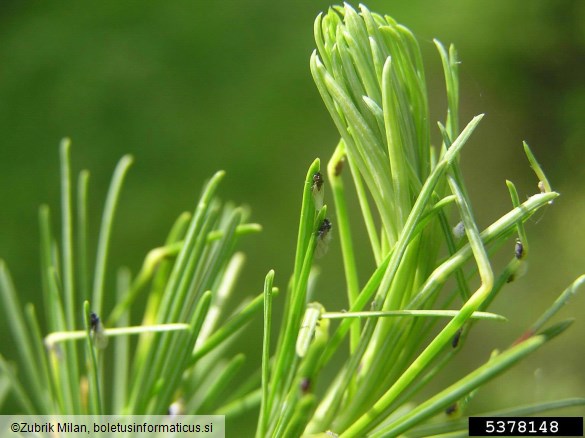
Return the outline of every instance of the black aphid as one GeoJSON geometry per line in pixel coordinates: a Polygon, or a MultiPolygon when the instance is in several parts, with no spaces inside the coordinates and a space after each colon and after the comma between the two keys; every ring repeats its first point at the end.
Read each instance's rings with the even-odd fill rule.
{"type": "Polygon", "coordinates": [[[90,314],[90,327],[96,347],[102,349],[106,347],[108,343],[108,339],[104,332],[103,326],[99,318],[96,313],[92,312],[90,314]]]}
{"type": "Polygon", "coordinates": [[[321,224],[317,232],[318,238],[322,239],[327,236],[332,227],[331,223],[326,217],[321,224]]]}
{"type": "Polygon", "coordinates": [[[320,210],[323,206],[324,192],[323,186],[324,182],[324,178],[320,172],[317,172],[313,175],[311,189],[316,210],[320,210]]]}
{"type": "Polygon", "coordinates": [[[324,182],[324,179],[321,173],[320,172],[316,172],[313,176],[313,187],[320,191],[324,182]]]}
{"type": "Polygon", "coordinates": [[[461,336],[462,331],[461,327],[455,334],[453,337],[452,342],[452,347],[455,348],[457,347],[461,336]]]}
{"type": "Polygon", "coordinates": [[[451,416],[455,414],[457,412],[458,408],[458,404],[456,401],[455,403],[449,406],[445,411],[446,415],[451,416]]]}
{"type": "Polygon", "coordinates": [[[100,318],[93,312],[91,312],[90,317],[90,329],[95,332],[98,328],[100,324],[100,318]]]}
{"type": "Polygon", "coordinates": [[[326,217],[321,224],[317,231],[317,245],[315,253],[317,257],[321,257],[327,252],[329,241],[331,240],[331,236],[330,232],[332,225],[330,221],[326,217]]]}
{"type": "Polygon", "coordinates": [[[516,240],[515,249],[515,256],[517,259],[521,259],[523,257],[524,251],[523,245],[519,238],[516,240]]]}

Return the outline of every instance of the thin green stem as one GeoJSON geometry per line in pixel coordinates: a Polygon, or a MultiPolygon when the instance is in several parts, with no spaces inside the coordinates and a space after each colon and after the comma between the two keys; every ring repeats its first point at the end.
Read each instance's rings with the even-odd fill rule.
{"type": "Polygon", "coordinates": [[[99,235],[94,275],[92,302],[93,310],[98,315],[102,314],[103,301],[106,270],[113,221],[122,187],[124,179],[133,161],[133,157],[129,155],[125,155],[119,162],[114,172],[106,200],[103,212],[99,235]]]}
{"type": "MultiPolygon", "coordinates": [[[[321,314],[321,319],[334,319],[357,318],[399,317],[427,317],[450,318],[456,316],[459,312],[459,310],[400,310],[396,311],[373,311],[351,312],[325,312],[321,314]]],[[[476,311],[470,315],[470,319],[505,321],[508,321],[504,316],[492,313],[476,311]]]]}
{"type": "MultiPolygon", "coordinates": [[[[341,176],[340,167],[345,159],[345,155],[343,146],[340,142],[336,149],[328,164],[328,176],[331,184],[333,196],[335,203],[337,221],[343,260],[349,307],[352,307],[359,293],[359,283],[354,249],[352,239],[348,212],[346,203],[344,186],[341,176]]],[[[360,332],[360,324],[352,324],[350,340],[350,352],[354,351],[359,340],[360,332]]]]}
{"type": "MultiPolygon", "coordinates": [[[[146,333],[158,333],[174,331],[183,331],[188,329],[190,325],[183,323],[170,323],[168,324],[160,324],[148,326],[142,325],[138,326],[110,328],[106,328],[102,331],[106,337],[110,337],[134,335],[140,335],[146,333]]],[[[86,338],[86,330],[73,331],[53,332],[46,336],[44,341],[48,348],[53,348],[56,344],[67,341],[81,340],[86,338]]]]}
{"type": "Polygon", "coordinates": [[[380,265],[382,262],[383,254],[387,254],[382,249],[377,228],[369,203],[362,177],[360,176],[359,171],[353,163],[352,159],[347,155],[347,159],[357,195],[367,232],[370,242],[370,244],[376,265],[380,265]]]}
{"type": "Polygon", "coordinates": [[[262,395],[260,411],[256,436],[259,438],[264,437],[269,419],[269,413],[266,404],[269,398],[270,348],[272,313],[272,287],[274,276],[274,272],[272,269],[267,275],[265,279],[264,290],[264,315],[263,338],[262,363],[262,395]]]}
{"type": "MultiPolygon", "coordinates": [[[[128,398],[129,384],[130,358],[130,338],[127,336],[119,336],[114,342],[114,356],[116,359],[116,365],[114,368],[112,383],[112,413],[122,413],[128,398]]],[[[129,288],[131,282],[131,278],[129,270],[123,268],[118,271],[116,293],[118,302],[122,301],[129,288]]],[[[128,310],[122,314],[119,320],[119,324],[123,326],[128,326],[130,322],[130,315],[128,310]]]]}
{"type": "Polygon", "coordinates": [[[71,141],[67,138],[62,140],[60,147],[61,161],[61,198],[62,230],[63,277],[62,275],[64,296],[65,312],[67,328],[71,330],[75,327],[75,319],[74,315],[75,303],[74,299],[75,295],[74,275],[73,234],[71,179],[70,173],[70,149],[71,141]]]}
{"type": "Polygon", "coordinates": [[[541,192],[551,192],[552,190],[551,186],[541,166],[536,159],[530,148],[526,142],[523,142],[524,151],[529,161],[531,167],[539,179],[539,188],[541,188],[541,192]]]}
{"type": "Polygon", "coordinates": [[[78,257],[79,287],[79,298],[82,303],[89,299],[89,290],[90,286],[88,252],[88,228],[89,224],[88,213],[88,197],[89,171],[84,170],[80,172],[78,179],[77,198],[77,249],[78,257]]]}
{"type": "Polygon", "coordinates": [[[567,304],[570,299],[576,294],[578,290],[585,282],[585,275],[581,275],[568,287],[563,291],[555,301],[538,319],[520,338],[515,341],[515,343],[521,342],[538,332],[563,306],[567,304]]]}

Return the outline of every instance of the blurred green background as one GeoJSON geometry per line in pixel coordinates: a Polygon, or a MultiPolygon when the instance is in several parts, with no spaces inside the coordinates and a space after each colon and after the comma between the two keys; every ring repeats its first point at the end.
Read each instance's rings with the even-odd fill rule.
{"type": "MultiPolygon", "coordinates": [[[[50,204],[57,222],[59,201],[58,146],[61,137],[71,136],[74,169],[89,168],[92,228],[96,232],[109,179],[119,157],[130,152],[136,159],[124,191],[113,237],[112,266],[127,265],[136,273],[148,249],[161,244],[178,213],[192,209],[203,181],[219,168],[228,171],[220,196],[252,207],[252,220],[263,224],[264,233],[243,240],[248,262],[238,293],[240,297],[260,292],[265,272],[274,267],[277,283],[283,290],[292,270],[302,182],[308,165],[316,156],[327,162],[337,140],[336,132],[312,81],[308,65],[313,46],[313,19],[330,4],[320,0],[285,2],[261,0],[142,2],[45,3],[3,0],[0,5],[0,254],[10,268],[23,301],[40,302],[37,212],[40,203],[50,204]]],[[[485,361],[492,348],[505,348],[579,275],[585,271],[584,121],[585,107],[585,1],[558,0],[469,2],[462,0],[371,1],[366,4],[371,10],[388,14],[411,29],[418,37],[425,60],[433,121],[444,120],[446,104],[441,66],[432,39],[455,44],[461,57],[462,125],[479,112],[487,115],[463,153],[464,170],[480,226],[486,226],[511,207],[504,179],[514,180],[523,199],[539,189],[522,151],[521,140],[527,140],[562,198],[528,225],[532,253],[527,276],[509,285],[492,309],[511,318],[509,324],[478,324],[450,376],[435,387],[485,361]]],[[[585,331],[585,298],[582,293],[556,318],[580,316],[570,331],[480,393],[474,402],[477,409],[585,395],[583,335],[585,331]]],[[[331,309],[343,307],[339,247],[335,240],[327,257],[320,262],[323,272],[317,299],[331,309]]],[[[262,339],[250,336],[249,341],[250,367],[258,365],[262,339]]],[[[499,266],[513,254],[513,242],[498,262],[499,266]]],[[[370,257],[364,255],[362,281],[369,271],[370,257]]],[[[15,346],[3,342],[2,352],[11,357],[15,346]]],[[[5,321],[0,321],[2,337],[7,340],[5,321]]]]}

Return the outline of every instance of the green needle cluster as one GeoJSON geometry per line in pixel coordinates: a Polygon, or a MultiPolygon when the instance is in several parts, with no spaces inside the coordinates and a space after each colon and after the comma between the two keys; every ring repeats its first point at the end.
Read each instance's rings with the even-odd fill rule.
{"type": "MultiPolygon", "coordinates": [[[[220,353],[262,309],[263,295],[244,300],[235,312],[226,312],[225,305],[235,288],[245,257],[235,249],[241,236],[260,231],[260,225],[247,223],[248,211],[243,208],[221,203],[215,195],[224,172],[218,172],[206,184],[193,212],[180,214],[163,245],[150,251],[137,275],[132,277],[126,268],[118,272],[115,291],[105,287],[112,228],[123,181],[133,160],[130,156],[123,157],[116,168],[105,204],[96,251],[93,275],[88,267],[88,171],[80,171],[77,189],[74,197],[70,165],[70,141],[64,140],[61,146],[61,243],[54,238],[49,207],[40,207],[42,295],[46,326],[41,330],[35,305],[28,303],[23,311],[7,268],[0,261],[0,298],[23,368],[18,372],[0,355],[1,378],[15,392],[21,413],[33,414],[166,414],[173,405],[179,413],[212,412],[237,398],[237,394],[226,398],[222,392],[234,382],[243,363],[243,356],[225,357],[220,353]],[[140,296],[147,296],[142,317],[131,326],[130,310],[140,296]],[[107,344],[97,341],[98,326],[102,326],[102,335],[113,340],[107,344]],[[130,336],[138,336],[138,342],[131,345],[130,336]],[[112,374],[105,372],[114,363],[112,374]]],[[[4,391],[1,402],[9,393],[4,391]]]]}
{"type": "MultiPolygon", "coordinates": [[[[450,420],[443,412],[460,410],[481,385],[507,369],[570,325],[567,320],[541,332],[543,319],[547,321],[559,308],[554,304],[518,344],[487,359],[484,365],[430,398],[420,400],[420,392],[459,352],[471,327],[480,320],[506,320],[485,310],[505,285],[523,272],[529,243],[523,224],[538,210],[548,205],[557,197],[526,143],[525,151],[542,189],[521,204],[513,182],[507,181],[512,203],[510,211],[483,230],[478,230],[458,159],[484,115],[476,116],[460,131],[458,113],[458,57],[453,45],[448,49],[435,41],[443,65],[448,102],[445,121],[436,128],[442,140],[436,147],[430,144],[431,127],[423,63],[418,43],[410,31],[389,17],[371,13],[363,4],[358,11],[346,4],[320,15],[315,22],[316,51],[311,55],[311,73],[341,138],[327,166],[326,185],[331,188],[347,290],[347,312],[327,312],[320,304],[308,301],[310,282],[296,268],[290,284],[286,315],[272,366],[272,391],[262,409],[258,436],[286,436],[331,433],[344,437],[398,436],[437,416],[433,422],[442,421],[441,433],[466,434],[461,424],[450,420]],[[351,223],[344,179],[353,185],[375,262],[363,282],[359,278],[352,236],[357,225],[351,223]],[[347,337],[350,344],[334,378],[330,378],[324,394],[311,390],[323,370],[342,349],[347,337]],[[494,272],[490,258],[497,249],[508,246],[512,260],[501,272],[494,272]],[[304,348],[294,352],[294,328],[304,348]],[[304,300],[305,318],[301,319],[298,312],[300,300],[304,300]],[[331,319],[341,321],[333,326],[331,319]]],[[[296,267],[308,268],[312,248],[307,236],[319,236],[324,207],[307,191],[320,167],[318,160],[313,163],[305,180],[296,267]]],[[[585,279],[581,277],[558,299],[564,302],[585,279]]],[[[566,405],[584,404],[585,399],[569,399],[566,405]]],[[[533,407],[533,412],[550,408],[549,403],[533,407]]],[[[319,286],[312,295],[318,299],[319,286]]]]}

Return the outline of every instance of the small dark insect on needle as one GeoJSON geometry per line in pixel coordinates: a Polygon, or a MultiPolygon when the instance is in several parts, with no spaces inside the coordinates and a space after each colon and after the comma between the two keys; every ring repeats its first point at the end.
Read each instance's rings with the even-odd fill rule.
{"type": "Polygon", "coordinates": [[[456,401],[455,403],[449,406],[445,411],[446,415],[451,416],[452,416],[457,412],[458,408],[458,404],[456,401]]]}
{"type": "Polygon", "coordinates": [[[96,313],[91,312],[90,317],[90,327],[96,347],[102,349],[106,347],[108,343],[108,339],[105,335],[102,323],[96,313]]]}
{"type": "Polygon", "coordinates": [[[331,236],[330,231],[332,227],[331,222],[326,218],[325,218],[317,231],[317,245],[315,253],[317,257],[321,257],[327,252],[328,248],[329,241],[331,240],[331,236]]]}
{"type": "Polygon", "coordinates": [[[520,259],[523,257],[524,251],[523,245],[519,238],[516,240],[515,249],[515,255],[516,259],[520,259]]]}
{"type": "Polygon", "coordinates": [[[462,331],[461,327],[455,334],[453,337],[452,342],[452,347],[455,348],[458,346],[462,331]]]}
{"type": "Polygon", "coordinates": [[[100,323],[100,319],[95,312],[91,312],[90,317],[90,328],[92,331],[96,331],[100,323]]]}
{"type": "Polygon", "coordinates": [[[328,233],[331,229],[332,226],[330,221],[328,220],[330,219],[325,218],[321,224],[317,232],[319,238],[324,238],[328,233]]]}
{"type": "Polygon", "coordinates": [[[324,182],[324,178],[320,172],[317,172],[313,175],[311,189],[316,210],[320,210],[323,206],[324,192],[323,186],[324,182]]]}
{"type": "Polygon", "coordinates": [[[321,173],[320,172],[316,172],[313,176],[313,186],[315,186],[317,190],[321,190],[321,188],[324,182],[324,179],[321,173]]]}

